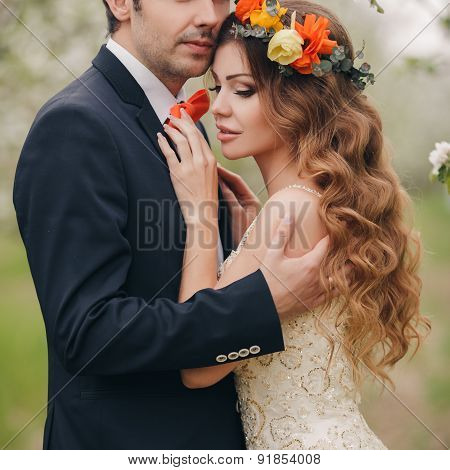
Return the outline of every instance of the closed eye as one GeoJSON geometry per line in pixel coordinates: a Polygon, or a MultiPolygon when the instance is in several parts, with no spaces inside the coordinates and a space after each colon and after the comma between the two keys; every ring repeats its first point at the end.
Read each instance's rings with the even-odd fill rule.
{"type": "MultiPolygon", "coordinates": [[[[244,97],[248,97],[252,96],[255,92],[256,91],[252,88],[251,88],[247,90],[238,90],[234,92],[236,95],[244,97]]],[[[221,89],[221,86],[217,85],[216,86],[212,88],[208,88],[209,91],[219,93],[221,89]]]]}
{"type": "Polygon", "coordinates": [[[221,86],[216,85],[216,86],[212,88],[208,88],[209,91],[219,93],[221,88],[221,86]]]}

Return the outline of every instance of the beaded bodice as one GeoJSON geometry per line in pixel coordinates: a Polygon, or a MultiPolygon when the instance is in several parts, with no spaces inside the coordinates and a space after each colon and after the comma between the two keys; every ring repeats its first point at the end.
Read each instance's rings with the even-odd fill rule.
{"type": "MultiPolygon", "coordinates": [[[[234,371],[240,411],[248,449],[384,449],[383,445],[369,428],[359,410],[360,395],[353,381],[351,366],[337,343],[330,366],[329,359],[332,350],[326,338],[317,331],[315,323],[316,311],[311,311],[281,324],[285,346],[284,351],[240,361],[234,371]]],[[[222,264],[219,270],[218,277],[229,267],[233,259],[238,255],[255,224],[256,218],[248,228],[237,248],[222,264]]],[[[334,320],[322,321],[323,330],[340,335],[343,331],[338,331],[334,325],[334,320]]],[[[291,185],[295,187],[306,188],[300,185],[291,185]]]]}

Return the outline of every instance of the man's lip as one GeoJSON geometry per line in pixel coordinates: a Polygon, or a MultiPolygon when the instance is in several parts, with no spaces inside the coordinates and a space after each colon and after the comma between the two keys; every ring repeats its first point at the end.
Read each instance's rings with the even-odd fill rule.
{"type": "Polygon", "coordinates": [[[214,42],[208,41],[186,41],[185,44],[192,44],[197,46],[206,47],[211,47],[211,48],[215,46],[214,42]]]}

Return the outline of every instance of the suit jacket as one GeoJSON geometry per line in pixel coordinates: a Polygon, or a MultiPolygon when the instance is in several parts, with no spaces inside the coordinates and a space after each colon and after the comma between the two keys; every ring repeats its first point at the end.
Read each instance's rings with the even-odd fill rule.
{"type": "MultiPolygon", "coordinates": [[[[25,142],[17,167],[13,197],[19,226],[44,319],[48,344],[49,398],[43,445],[46,449],[245,449],[232,373],[213,386],[202,389],[188,389],[181,381],[179,369],[209,366],[284,350],[284,344],[278,315],[266,281],[260,270],[220,290],[204,289],[182,304],[177,302],[180,282],[186,228],[164,157],[159,151],[155,134],[163,129],[143,91],[128,71],[107,48],[103,45],[91,68],[46,103],[38,113],[25,142]]],[[[225,203],[221,200],[220,227],[225,257],[231,250],[231,232],[225,203]]]]}

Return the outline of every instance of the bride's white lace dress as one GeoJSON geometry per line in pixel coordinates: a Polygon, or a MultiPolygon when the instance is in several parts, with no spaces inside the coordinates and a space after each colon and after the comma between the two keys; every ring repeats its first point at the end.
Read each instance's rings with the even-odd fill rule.
{"type": "MultiPolygon", "coordinates": [[[[329,342],[316,330],[313,311],[289,321],[282,321],[281,325],[285,344],[285,351],[240,361],[234,371],[239,405],[246,441],[246,449],[385,449],[384,445],[368,426],[359,410],[360,396],[352,378],[351,366],[341,350],[335,351],[328,373],[326,373],[330,351],[329,342]]],[[[255,224],[256,218],[248,228],[236,250],[219,266],[218,279],[240,251],[255,224]]],[[[320,193],[301,185],[290,185],[313,193],[320,197],[320,193]]],[[[332,322],[329,322],[326,328],[334,332],[332,322]]]]}

